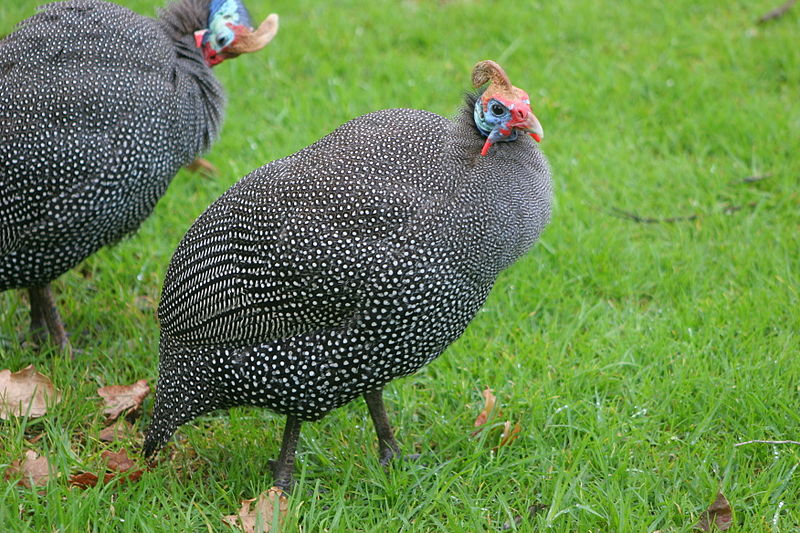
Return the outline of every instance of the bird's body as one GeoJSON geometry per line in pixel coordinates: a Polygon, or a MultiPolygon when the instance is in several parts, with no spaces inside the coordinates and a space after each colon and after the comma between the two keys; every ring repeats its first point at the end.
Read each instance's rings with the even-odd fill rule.
{"type": "MultiPolygon", "coordinates": [[[[0,290],[45,284],[70,269],[104,245],[116,241],[136,229],[150,213],[178,170],[211,144],[221,119],[224,100],[222,88],[197,52],[191,49],[189,57],[179,58],[169,36],[158,22],[117,5],[93,0],[77,0],[63,4],[53,4],[24,23],[16,32],[0,43],[0,57],[7,66],[0,80],[0,223],[3,229],[0,262],[0,290]],[[52,46],[41,46],[44,34],[52,46]]],[[[191,33],[186,43],[194,48],[191,33]]]]}
{"type": "MultiPolygon", "coordinates": [[[[0,289],[43,287],[102,247],[135,231],[152,210],[179,169],[208,148],[216,137],[222,120],[224,98],[222,89],[195,43],[194,31],[206,27],[209,14],[208,0],[183,0],[168,7],[157,20],[141,16],[121,6],[99,0],[72,0],[45,5],[38,14],[20,23],[16,31],[0,41],[0,289]]],[[[32,306],[32,323],[37,320],[32,306]]]]}
{"type": "Polygon", "coordinates": [[[547,161],[529,137],[497,144],[488,158],[479,155],[486,139],[471,120],[476,97],[472,95],[454,122],[426,111],[399,109],[381,111],[356,118],[302,151],[259,168],[238,182],[200,216],[176,250],[165,280],[160,308],[161,340],[157,403],[145,446],[146,454],[161,446],[180,424],[212,409],[237,405],[259,405],[289,416],[296,422],[314,420],[359,396],[377,391],[394,379],[414,372],[441,354],[461,334],[485,300],[498,274],[532,246],[549,219],[551,189],[547,161]]]}

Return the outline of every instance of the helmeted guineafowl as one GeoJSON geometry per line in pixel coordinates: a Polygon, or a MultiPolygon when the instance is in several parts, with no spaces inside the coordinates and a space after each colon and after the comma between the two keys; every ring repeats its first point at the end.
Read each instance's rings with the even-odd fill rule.
{"type": "Polygon", "coordinates": [[[27,288],[30,296],[32,333],[39,337],[46,330],[58,346],[67,347],[67,337],[49,290],[50,282],[102,247],[132,233],[151,212],[179,168],[207,149],[216,137],[223,117],[224,93],[209,66],[245,52],[254,52],[267,44],[277,31],[278,15],[270,15],[256,31],[251,28],[250,18],[241,0],[180,0],[163,9],[158,19],[147,18],[118,5],[98,0],[72,0],[44,5],[38,13],[20,23],[15,31],[0,41],[0,290],[27,288]]]}
{"type": "Polygon", "coordinates": [[[288,417],[281,452],[275,467],[275,485],[285,489],[290,485],[301,422],[315,420],[363,394],[376,429],[383,464],[400,452],[384,409],[381,388],[393,379],[413,373],[437,357],[459,337],[484,302],[498,274],[532,246],[549,220],[551,201],[550,172],[545,158],[525,132],[539,140],[543,134],[525,92],[512,86],[502,68],[490,60],[476,64],[471,78],[475,87],[491,82],[485,92],[468,95],[459,115],[452,121],[426,111],[403,109],[383,110],[356,118],[298,153],[269,163],[240,180],[202,214],[182,239],[167,271],[159,311],[161,326],[159,375],[153,419],[143,449],[148,456],[162,446],[180,425],[213,409],[242,405],[265,406],[288,417]]]}

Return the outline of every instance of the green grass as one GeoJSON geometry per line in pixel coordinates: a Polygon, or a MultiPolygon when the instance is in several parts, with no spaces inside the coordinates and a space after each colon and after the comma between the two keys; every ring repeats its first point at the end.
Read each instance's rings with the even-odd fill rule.
{"type": "MultiPolygon", "coordinates": [[[[103,423],[94,397],[97,386],[156,378],[158,329],[154,314],[165,269],[179,240],[197,214],[247,171],[304,147],[351,117],[382,107],[416,107],[452,116],[468,86],[470,68],[478,59],[498,59],[517,86],[527,89],[546,134],[542,146],[552,165],[557,200],[552,222],[536,249],[501,276],[485,308],[460,340],[427,369],[387,387],[387,405],[405,450],[422,452],[424,460],[383,470],[377,462],[375,437],[363,402],[355,402],[304,428],[286,531],[494,531],[535,503],[548,507],[519,525],[521,531],[687,531],[720,490],[731,500],[738,531],[796,531],[800,526],[800,445],[734,445],[749,439],[800,439],[800,159],[798,5],[783,18],[759,27],[754,21],[781,0],[640,3],[584,0],[535,2],[421,1],[248,1],[255,18],[275,11],[281,15],[281,31],[266,51],[218,66],[230,100],[222,139],[207,156],[221,171],[212,181],[182,171],[136,236],[93,256],[53,284],[74,345],[83,351],[73,361],[31,353],[15,342],[27,326],[27,305],[18,291],[0,294],[1,369],[34,363],[64,391],[64,401],[43,418],[0,423],[0,470],[30,447],[49,457],[56,477],[42,492],[1,484],[0,531],[226,531],[220,518],[271,485],[267,463],[279,450],[283,419],[266,411],[242,408],[205,417],[183,427],[169,450],[176,454],[132,485],[111,484],[84,491],[67,489],[66,476],[97,467],[104,445],[95,438],[103,423]],[[493,454],[494,441],[469,437],[485,386],[494,389],[506,418],[521,422],[519,440],[493,454]],[[698,216],[692,220],[647,225],[609,215],[611,207],[655,218],[698,216]],[[740,180],[763,173],[771,177],[751,184],[740,180]]],[[[0,5],[0,35],[33,11],[34,0],[0,5]]],[[[124,1],[142,14],[155,13],[155,0],[124,1]]],[[[143,430],[153,406],[150,398],[137,427],[143,430]]],[[[137,448],[139,440],[110,446],[137,448]]]]}

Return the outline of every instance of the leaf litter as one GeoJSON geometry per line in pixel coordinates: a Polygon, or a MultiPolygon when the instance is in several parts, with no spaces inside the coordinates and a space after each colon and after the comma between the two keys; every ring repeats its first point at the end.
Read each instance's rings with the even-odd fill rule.
{"type": "Polygon", "coordinates": [[[117,421],[101,430],[98,436],[99,439],[104,442],[114,442],[120,440],[129,440],[134,438],[137,436],[137,432],[132,424],[125,419],[123,418],[117,420],[117,421]]]}
{"type": "Polygon", "coordinates": [[[146,380],[142,379],[130,385],[114,385],[102,387],[97,390],[98,395],[103,398],[105,404],[104,413],[107,417],[109,421],[113,421],[120,417],[124,412],[126,416],[133,414],[140,408],[144,399],[150,392],[150,388],[146,380]]]}
{"type": "Polygon", "coordinates": [[[258,498],[242,500],[239,513],[235,515],[227,515],[222,518],[225,523],[246,533],[267,533],[273,530],[273,525],[277,523],[278,527],[277,531],[279,531],[288,509],[288,499],[281,489],[274,486],[260,494],[258,498]],[[251,503],[256,502],[255,507],[251,510],[251,503]],[[277,511],[277,522],[275,514],[277,511]]]}
{"type": "Polygon", "coordinates": [[[40,417],[47,413],[48,404],[53,405],[61,401],[62,394],[53,385],[50,379],[37,371],[33,365],[29,365],[21,370],[13,373],[8,369],[0,371],[0,419],[7,420],[14,416],[28,416],[32,418],[40,417]]]}
{"type": "Polygon", "coordinates": [[[29,488],[46,485],[50,476],[48,459],[43,456],[39,456],[37,452],[29,449],[25,451],[25,458],[20,460],[13,461],[6,470],[3,477],[7,481],[19,475],[23,476],[16,484],[29,488]]]}
{"type": "Polygon", "coordinates": [[[732,509],[729,502],[725,496],[720,492],[713,503],[701,515],[700,519],[693,527],[693,529],[700,530],[707,532],[714,531],[726,531],[731,527],[733,518],[732,509]]]}
{"type": "MultiPolygon", "coordinates": [[[[104,483],[108,483],[118,478],[120,482],[135,482],[139,480],[144,472],[144,469],[139,469],[133,470],[136,464],[128,455],[127,450],[123,449],[118,452],[105,451],[101,454],[101,458],[105,463],[104,471],[102,478],[104,483]]],[[[96,474],[89,472],[83,472],[70,476],[69,481],[70,485],[84,489],[96,486],[101,478],[96,474]]]]}
{"type": "MultiPolygon", "coordinates": [[[[497,398],[488,387],[481,392],[484,399],[484,406],[482,410],[476,418],[473,425],[476,429],[472,432],[471,436],[475,437],[485,430],[494,431],[501,426],[489,423],[498,419],[502,416],[502,412],[497,404],[497,398]]],[[[493,451],[510,444],[517,439],[521,431],[521,424],[507,420],[502,425],[502,429],[499,439],[498,444],[493,447],[493,451]]]]}

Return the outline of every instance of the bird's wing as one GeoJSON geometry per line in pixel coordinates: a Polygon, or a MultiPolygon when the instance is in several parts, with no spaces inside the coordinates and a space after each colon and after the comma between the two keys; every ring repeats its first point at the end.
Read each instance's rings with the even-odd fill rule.
{"type": "Polygon", "coordinates": [[[324,329],[346,327],[359,319],[372,300],[381,297],[379,288],[408,280],[407,271],[425,261],[417,256],[421,246],[408,234],[432,200],[399,180],[370,174],[368,169],[346,163],[328,153],[311,164],[308,156],[300,166],[292,158],[276,161],[245,177],[217,201],[194,224],[177,249],[166,276],[159,313],[163,335],[184,345],[245,346],[324,329]],[[313,177],[307,175],[309,166],[313,169],[313,177]]]}

